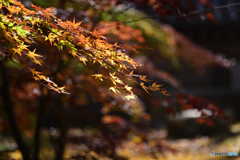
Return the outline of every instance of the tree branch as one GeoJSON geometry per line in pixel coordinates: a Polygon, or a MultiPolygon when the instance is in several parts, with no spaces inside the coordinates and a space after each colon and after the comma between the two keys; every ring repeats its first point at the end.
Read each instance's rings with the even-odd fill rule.
{"type": "Polygon", "coordinates": [[[240,6],[240,2],[238,3],[233,3],[225,5],[215,6],[200,10],[193,11],[188,13],[189,14],[178,13],[181,15],[164,15],[154,16],[150,16],[142,17],[138,19],[124,22],[117,22],[116,24],[112,25],[100,25],[96,28],[107,28],[119,25],[120,24],[126,24],[135,22],[146,19],[150,19],[165,18],[165,19],[168,18],[172,18],[176,19],[189,17],[191,16],[198,15],[208,12],[213,12],[214,10],[231,9],[231,7],[235,7],[240,6]]]}

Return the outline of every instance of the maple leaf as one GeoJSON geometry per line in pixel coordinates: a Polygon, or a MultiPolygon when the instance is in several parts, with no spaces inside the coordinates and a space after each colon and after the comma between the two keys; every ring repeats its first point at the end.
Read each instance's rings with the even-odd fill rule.
{"type": "Polygon", "coordinates": [[[116,83],[114,79],[112,78],[109,79],[114,83],[112,84],[116,85],[116,83]]]}
{"type": "Polygon", "coordinates": [[[131,93],[133,92],[131,91],[132,89],[132,87],[129,87],[127,84],[125,87],[125,89],[131,93]]]}
{"type": "Polygon", "coordinates": [[[140,84],[143,89],[150,95],[152,95],[146,90],[148,89],[145,85],[144,87],[144,83],[142,81],[140,84]]]}
{"type": "Polygon", "coordinates": [[[109,61],[111,65],[115,65],[116,63],[115,64],[114,60],[110,59],[107,60],[109,61]]]}
{"type": "Polygon", "coordinates": [[[100,79],[102,81],[104,80],[101,78],[105,77],[101,74],[95,74],[91,76],[95,76],[95,79],[100,79]]]}
{"type": "Polygon", "coordinates": [[[160,88],[161,92],[162,93],[166,96],[171,96],[171,94],[168,94],[166,89],[162,88],[160,88]]]}
{"type": "Polygon", "coordinates": [[[119,83],[120,84],[125,84],[122,82],[123,81],[118,78],[114,80],[116,81],[115,82],[119,83]]]}
{"type": "Polygon", "coordinates": [[[80,62],[81,60],[86,66],[86,61],[88,61],[85,57],[81,56],[83,57],[79,57],[80,62]]]}
{"type": "Polygon", "coordinates": [[[114,77],[115,73],[111,74],[110,72],[110,77],[111,75],[110,79],[114,84],[115,85],[117,84],[115,83],[124,84],[118,77],[115,76],[114,77]]]}
{"type": "Polygon", "coordinates": [[[147,46],[143,47],[146,49],[153,50],[155,50],[147,46]]]}
{"type": "Polygon", "coordinates": [[[65,90],[65,87],[59,87],[57,90],[61,93],[66,94],[71,94],[65,90]]]}
{"type": "Polygon", "coordinates": [[[133,99],[137,100],[137,96],[133,94],[125,96],[126,99],[131,100],[129,99],[133,99]]]}
{"type": "Polygon", "coordinates": [[[22,52],[19,48],[18,48],[12,48],[13,52],[13,55],[16,53],[20,55],[21,57],[22,55],[21,51],[22,52]]]}
{"type": "Polygon", "coordinates": [[[31,69],[30,67],[29,69],[32,73],[33,76],[36,75],[40,74],[42,72],[35,71],[35,68],[31,69]]]}
{"type": "Polygon", "coordinates": [[[33,75],[34,80],[39,81],[41,80],[37,77],[35,76],[34,76],[33,75]]]}
{"type": "Polygon", "coordinates": [[[21,8],[20,7],[10,6],[12,7],[8,7],[8,10],[12,13],[17,13],[21,11],[21,8]]]}
{"type": "Polygon", "coordinates": [[[22,55],[22,51],[24,50],[28,50],[27,46],[28,48],[29,46],[28,45],[24,45],[24,42],[20,44],[16,47],[18,48],[15,48],[11,49],[15,52],[12,54],[18,53],[21,57],[22,55]]]}
{"type": "Polygon", "coordinates": [[[38,11],[44,12],[45,10],[40,7],[42,6],[37,6],[32,3],[31,2],[31,7],[38,11]]]}
{"type": "Polygon", "coordinates": [[[119,89],[118,91],[116,87],[110,87],[109,90],[111,90],[115,93],[120,93],[119,89]]]}
{"type": "Polygon", "coordinates": [[[133,71],[131,71],[128,76],[140,77],[138,76],[140,75],[133,74],[133,71]]]}
{"type": "Polygon", "coordinates": [[[75,51],[69,51],[75,58],[77,56],[77,52],[75,51]]]}
{"type": "Polygon", "coordinates": [[[35,53],[36,49],[34,49],[32,53],[30,50],[27,55],[29,58],[35,59],[35,57],[42,57],[42,56],[35,53]]]}
{"type": "Polygon", "coordinates": [[[72,28],[75,29],[76,29],[81,25],[82,21],[78,23],[75,23],[75,16],[72,23],[72,28]]]}
{"type": "Polygon", "coordinates": [[[156,82],[154,83],[153,84],[149,86],[149,90],[154,91],[159,91],[160,90],[159,86],[160,87],[164,85],[156,85],[156,82]]]}
{"type": "Polygon", "coordinates": [[[35,71],[35,68],[31,69],[30,67],[29,69],[32,73],[33,76],[35,80],[43,80],[47,81],[47,79],[44,75],[43,76],[41,72],[35,71]]]}
{"type": "Polygon", "coordinates": [[[145,76],[141,76],[140,74],[140,78],[139,76],[140,80],[147,82],[152,81],[147,79],[146,80],[147,75],[145,76]]]}
{"type": "Polygon", "coordinates": [[[49,41],[52,47],[52,43],[55,39],[56,38],[59,36],[53,33],[49,33],[49,35],[45,37],[45,41],[48,40],[49,40],[49,41]]]}
{"type": "Polygon", "coordinates": [[[143,46],[138,46],[137,44],[133,44],[133,47],[138,48],[143,48],[143,46]]]}
{"type": "Polygon", "coordinates": [[[130,45],[124,44],[124,47],[128,48],[132,50],[136,50],[135,49],[134,47],[130,45]]]}
{"type": "Polygon", "coordinates": [[[28,48],[26,48],[30,46],[28,45],[24,45],[24,42],[22,42],[18,47],[22,50],[27,49],[28,51],[28,48]]]}
{"type": "Polygon", "coordinates": [[[33,52],[29,51],[27,55],[27,56],[33,60],[33,62],[37,64],[42,65],[42,62],[41,64],[42,60],[41,62],[39,60],[41,59],[38,60],[35,58],[42,57],[41,55],[35,54],[36,49],[35,48],[33,52]]]}

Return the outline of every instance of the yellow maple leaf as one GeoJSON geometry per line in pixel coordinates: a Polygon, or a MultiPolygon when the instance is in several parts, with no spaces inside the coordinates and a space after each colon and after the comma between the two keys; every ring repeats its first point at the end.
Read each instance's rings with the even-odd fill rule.
{"type": "Polygon", "coordinates": [[[117,87],[110,87],[109,90],[111,90],[115,93],[120,93],[120,91],[115,88],[117,87]]]}
{"type": "Polygon", "coordinates": [[[69,51],[74,57],[78,56],[76,51],[72,50],[70,51],[69,51]]]}
{"type": "Polygon", "coordinates": [[[37,75],[41,74],[41,72],[35,71],[35,68],[31,69],[30,67],[29,69],[32,73],[33,75],[37,75]]]}
{"type": "Polygon", "coordinates": [[[115,65],[116,63],[115,64],[114,60],[110,59],[107,60],[109,61],[111,65],[115,65]]]}
{"type": "Polygon", "coordinates": [[[41,72],[35,71],[35,68],[31,69],[30,67],[29,69],[32,73],[34,79],[37,80],[41,80],[41,79],[46,81],[47,77],[46,79],[46,75],[45,77],[41,72]]]}
{"type": "Polygon", "coordinates": [[[33,76],[33,78],[37,81],[41,80],[37,77],[33,76]]]}
{"type": "Polygon", "coordinates": [[[116,82],[120,84],[125,84],[122,82],[123,81],[118,78],[116,78],[115,81],[116,82]]]}
{"type": "Polygon", "coordinates": [[[79,57],[80,62],[81,60],[86,66],[86,61],[89,61],[84,57],[79,57]]]}
{"type": "Polygon", "coordinates": [[[28,50],[27,46],[28,47],[30,46],[28,45],[24,45],[24,42],[22,43],[18,46],[21,50],[27,49],[28,50]]]}
{"type": "Polygon", "coordinates": [[[116,85],[116,83],[114,79],[112,78],[109,79],[114,83],[112,84],[116,85]]]}
{"type": "Polygon", "coordinates": [[[42,65],[43,61],[42,61],[37,57],[42,57],[42,56],[35,53],[36,49],[35,48],[33,52],[31,51],[28,52],[27,56],[31,59],[32,59],[33,62],[37,64],[42,65]],[[38,59],[37,60],[37,58],[38,58],[38,59]]]}
{"type": "Polygon", "coordinates": [[[95,74],[91,76],[95,76],[95,79],[101,79],[99,80],[103,81],[103,76],[104,78],[103,74],[95,74]]]}
{"type": "Polygon", "coordinates": [[[46,78],[46,76],[42,75],[38,75],[38,76],[40,79],[45,80],[46,78]]]}
{"type": "Polygon", "coordinates": [[[13,55],[16,53],[20,55],[21,57],[22,55],[21,51],[22,52],[19,48],[18,48],[12,48],[13,52],[13,55]]]}
{"type": "Polygon", "coordinates": [[[126,90],[132,93],[131,89],[132,91],[132,87],[129,87],[127,84],[125,87],[126,90]]]}
{"type": "Polygon", "coordinates": [[[115,75],[115,71],[113,74],[109,73],[111,77],[110,76],[110,80],[114,83],[115,86],[117,84],[115,83],[124,84],[117,76],[113,76],[115,75]]]}
{"type": "Polygon", "coordinates": [[[33,52],[31,51],[28,52],[27,56],[32,59],[35,59],[35,57],[42,57],[42,56],[35,53],[36,49],[34,49],[33,52]]]}
{"type": "Polygon", "coordinates": [[[135,99],[136,101],[137,97],[137,96],[133,94],[130,95],[125,96],[125,98],[129,100],[131,99],[135,99]]]}
{"type": "Polygon", "coordinates": [[[53,33],[49,33],[49,35],[45,37],[45,41],[48,40],[49,40],[51,47],[52,45],[52,43],[55,39],[56,38],[59,36],[53,33]]]}
{"type": "Polygon", "coordinates": [[[71,94],[65,90],[65,87],[59,87],[57,90],[61,93],[66,94],[71,94]]]}
{"type": "Polygon", "coordinates": [[[15,52],[12,54],[18,53],[21,57],[22,55],[22,51],[24,50],[28,50],[27,46],[28,47],[30,46],[28,45],[24,45],[24,42],[20,44],[16,47],[18,48],[15,48],[11,49],[15,52]]]}

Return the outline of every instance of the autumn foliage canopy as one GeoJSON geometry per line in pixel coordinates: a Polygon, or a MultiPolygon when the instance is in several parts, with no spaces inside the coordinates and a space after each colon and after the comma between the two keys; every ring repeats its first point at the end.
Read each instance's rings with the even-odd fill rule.
{"type": "MultiPolygon", "coordinates": [[[[80,26],[81,22],[77,23],[69,21],[64,22],[54,16],[52,8],[43,9],[32,4],[31,7],[35,10],[30,10],[24,7],[20,2],[14,1],[4,1],[1,6],[6,13],[1,14],[1,21],[2,43],[9,44],[2,48],[2,58],[9,57],[20,61],[31,61],[33,64],[43,66],[45,61],[40,57],[44,57],[35,49],[31,50],[30,46],[39,45],[37,44],[45,45],[49,44],[58,48],[62,55],[63,60],[70,59],[70,56],[78,59],[87,66],[88,61],[94,63],[98,63],[99,67],[98,73],[93,75],[95,79],[112,81],[113,85],[109,89],[116,93],[124,93],[127,99],[135,99],[136,97],[132,91],[132,87],[128,86],[123,79],[125,78],[131,81],[133,81],[132,77],[139,77],[140,81],[139,83],[145,91],[149,90],[158,91],[160,90],[167,95],[165,90],[155,83],[152,83],[149,87],[145,86],[144,82],[148,82],[151,81],[145,78],[148,76],[134,75],[133,73],[135,69],[141,65],[127,55],[128,52],[140,53],[139,49],[150,49],[147,47],[143,47],[136,44],[129,46],[126,44],[121,48],[117,43],[113,44],[108,43],[105,37],[101,36],[95,29],[93,32],[87,31],[80,26]]],[[[46,85],[50,89],[52,89],[60,93],[68,94],[64,87],[60,87],[41,72],[38,71],[34,68],[29,68],[34,79],[46,85]]]]}

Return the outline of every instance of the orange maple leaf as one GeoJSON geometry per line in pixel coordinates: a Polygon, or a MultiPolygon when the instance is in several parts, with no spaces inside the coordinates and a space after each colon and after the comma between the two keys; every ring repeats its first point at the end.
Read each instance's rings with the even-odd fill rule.
{"type": "Polygon", "coordinates": [[[158,87],[164,86],[162,85],[156,85],[156,82],[154,83],[153,84],[149,86],[149,90],[153,91],[157,91],[161,89],[158,87]]]}
{"type": "Polygon", "coordinates": [[[152,81],[147,79],[146,80],[147,75],[145,76],[141,76],[140,74],[140,78],[139,76],[140,80],[147,82],[152,81]]]}
{"type": "Polygon", "coordinates": [[[144,87],[144,83],[142,81],[140,84],[143,89],[150,95],[152,95],[146,90],[148,89],[145,85],[144,87]]]}

